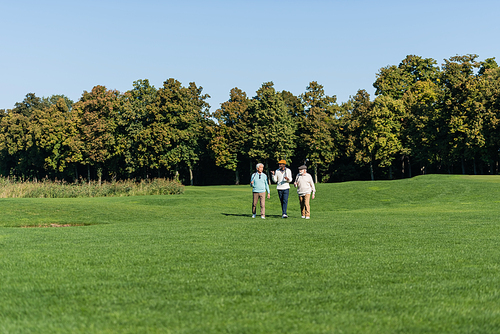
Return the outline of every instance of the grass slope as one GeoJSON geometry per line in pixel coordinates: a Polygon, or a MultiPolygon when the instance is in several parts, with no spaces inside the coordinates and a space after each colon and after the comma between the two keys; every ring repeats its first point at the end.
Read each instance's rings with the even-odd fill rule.
{"type": "Polygon", "coordinates": [[[250,218],[251,196],[249,186],[187,187],[184,195],[113,198],[62,199],[0,199],[0,333],[9,333],[372,333],[500,333],[500,223],[500,176],[444,176],[428,175],[405,180],[319,184],[316,199],[312,201],[311,220],[300,219],[297,196],[291,193],[289,204],[289,219],[279,219],[281,212],[276,191],[267,202],[266,220],[250,218]],[[51,228],[18,228],[52,224],[85,224],[89,226],[51,228]]]}

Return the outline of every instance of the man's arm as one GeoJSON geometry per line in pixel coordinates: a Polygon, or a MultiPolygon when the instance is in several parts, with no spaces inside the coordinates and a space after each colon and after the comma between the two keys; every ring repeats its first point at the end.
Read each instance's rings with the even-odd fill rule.
{"type": "Polygon", "coordinates": [[[277,183],[277,173],[273,171],[271,171],[272,175],[272,179],[274,183],[277,183]]]}

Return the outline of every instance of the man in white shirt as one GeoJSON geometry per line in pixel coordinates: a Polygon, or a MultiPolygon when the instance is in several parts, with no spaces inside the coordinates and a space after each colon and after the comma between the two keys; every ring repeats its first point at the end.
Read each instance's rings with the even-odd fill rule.
{"type": "Polygon", "coordinates": [[[294,184],[297,190],[299,197],[301,212],[301,218],[310,219],[310,198],[314,199],[316,191],[314,183],[311,175],[307,173],[307,168],[304,164],[298,168],[299,170],[299,174],[297,174],[294,184]]]}
{"type": "Polygon", "coordinates": [[[292,180],[292,173],[290,169],[286,167],[286,161],[281,159],[278,163],[280,167],[275,171],[271,171],[273,180],[277,185],[277,189],[281,204],[282,210],[282,218],[288,218],[287,213],[287,207],[290,187],[289,184],[292,180]]]}

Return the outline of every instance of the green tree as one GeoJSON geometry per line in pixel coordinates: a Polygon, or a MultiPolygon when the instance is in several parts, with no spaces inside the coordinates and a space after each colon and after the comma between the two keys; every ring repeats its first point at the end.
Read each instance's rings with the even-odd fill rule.
{"type": "Polygon", "coordinates": [[[158,90],[158,105],[160,118],[163,124],[159,124],[162,131],[169,131],[164,139],[168,141],[170,146],[168,150],[162,152],[160,163],[177,174],[180,165],[184,165],[188,170],[191,185],[193,183],[193,167],[199,159],[200,155],[205,149],[201,143],[204,134],[207,130],[209,124],[209,105],[205,100],[210,96],[207,94],[202,95],[203,87],[197,87],[195,83],[191,82],[188,87],[183,87],[179,81],[171,78],[164,82],[163,87],[158,90]]]}
{"type": "Polygon", "coordinates": [[[265,161],[267,169],[269,159],[276,161],[285,158],[289,160],[293,155],[296,145],[296,125],[285,104],[281,95],[275,91],[272,82],[263,83],[259,90],[257,90],[256,95],[251,101],[249,107],[249,125],[251,132],[249,141],[251,145],[248,152],[249,157],[252,159],[265,161]]]}
{"type": "Polygon", "coordinates": [[[369,164],[371,179],[374,180],[374,165],[381,167],[390,167],[395,157],[402,149],[400,134],[401,125],[400,120],[404,112],[402,102],[394,99],[388,96],[381,96],[376,98],[374,102],[370,101],[368,92],[361,90],[352,99],[352,110],[350,111],[348,125],[348,153],[354,156],[356,162],[362,165],[369,164]]]}
{"type": "MultiPolygon", "coordinates": [[[[416,120],[412,116],[412,111],[422,106],[413,106],[409,103],[419,99],[408,98],[408,95],[413,96],[411,92],[407,94],[417,83],[426,82],[438,86],[440,79],[440,70],[434,59],[412,55],[408,55],[398,66],[390,66],[382,68],[377,75],[377,78],[373,86],[376,88],[376,95],[390,97],[395,100],[404,102],[405,110],[404,114],[401,120],[402,132],[401,142],[403,146],[401,150],[402,171],[405,172],[405,164],[409,166],[408,171],[411,176],[411,170],[410,157],[413,151],[418,150],[412,143],[412,137],[409,129],[412,120],[416,120]]],[[[421,163],[426,164],[422,160],[421,163]]]]}
{"type": "Polygon", "coordinates": [[[2,159],[3,169],[14,175],[26,177],[39,177],[43,171],[43,165],[44,157],[39,147],[35,144],[33,135],[32,120],[33,114],[42,109],[48,107],[47,103],[33,93],[29,93],[22,102],[17,102],[14,108],[2,117],[0,128],[0,148],[2,159]]]}
{"type": "Polygon", "coordinates": [[[293,119],[297,119],[297,121],[301,117],[305,115],[304,106],[300,98],[287,91],[283,91],[279,93],[281,96],[287,108],[288,112],[292,117],[293,119]]]}
{"type": "Polygon", "coordinates": [[[125,93],[123,97],[124,101],[124,110],[119,119],[119,135],[118,144],[120,155],[124,158],[125,173],[129,175],[139,174],[146,178],[151,169],[159,171],[160,167],[159,158],[160,153],[163,151],[162,147],[165,143],[161,134],[166,132],[158,126],[159,114],[157,96],[157,89],[150,84],[148,79],[133,81],[133,89],[125,93]]]}
{"type": "Polygon", "coordinates": [[[28,117],[10,110],[5,116],[0,119],[0,150],[2,158],[2,170],[13,175],[18,175],[31,176],[33,171],[30,167],[32,159],[37,156],[35,152],[30,152],[35,154],[30,157],[29,152],[32,146],[32,142],[29,130],[30,124],[30,118],[28,117]]]}
{"type": "Polygon", "coordinates": [[[408,55],[397,67],[393,65],[381,68],[377,74],[377,79],[373,85],[376,89],[375,95],[379,95],[388,96],[394,99],[398,100],[402,98],[406,91],[416,83],[422,81],[438,82],[440,70],[436,65],[436,61],[430,58],[423,58],[419,56],[412,55],[408,55]]]}
{"type": "Polygon", "coordinates": [[[462,169],[462,173],[465,174],[465,159],[470,159],[474,160],[474,167],[476,164],[475,160],[485,143],[482,130],[483,124],[483,107],[481,103],[479,85],[480,78],[476,73],[481,65],[476,59],[479,56],[471,54],[472,55],[456,56],[452,57],[443,64],[442,81],[444,86],[443,107],[443,116],[447,125],[447,138],[446,140],[448,156],[447,154],[448,162],[452,163],[457,160],[461,161],[462,169]]]}
{"type": "Polygon", "coordinates": [[[498,68],[498,65],[494,57],[492,58],[488,58],[486,59],[482,62],[480,62],[480,68],[478,74],[479,75],[484,75],[487,70],[494,69],[498,68]]]}
{"type": "Polygon", "coordinates": [[[235,183],[239,184],[240,180],[239,173],[239,166],[243,160],[248,156],[249,142],[249,138],[251,134],[248,105],[250,101],[247,97],[245,92],[235,87],[230,92],[230,99],[222,104],[220,108],[216,110],[213,116],[218,122],[211,127],[211,138],[209,146],[214,155],[216,165],[233,171],[235,172],[235,183]]]}
{"type": "Polygon", "coordinates": [[[42,100],[44,104],[48,105],[53,106],[58,104],[60,99],[63,99],[64,102],[68,111],[71,111],[74,101],[73,101],[64,95],[51,95],[53,96],[43,98],[42,100]]]}
{"type": "Polygon", "coordinates": [[[301,150],[303,153],[313,165],[316,184],[318,181],[318,166],[324,166],[325,170],[331,164],[340,153],[341,138],[339,114],[339,106],[337,105],[335,96],[327,96],[324,91],[323,86],[314,81],[308,85],[305,93],[300,96],[301,104],[305,106],[305,111],[303,116],[296,116],[299,121],[298,130],[301,145],[301,150]]]}
{"type": "Polygon", "coordinates": [[[68,103],[62,96],[54,103],[53,99],[49,101],[51,105],[39,110],[33,110],[30,129],[35,146],[41,151],[44,158],[44,170],[51,172],[62,173],[72,161],[72,152],[73,148],[71,144],[76,134],[76,128],[68,108],[68,103]]]}
{"type": "Polygon", "coordinates": [[[482,156],[483,160],[489,164],[491,174],[495,173],[497,168],[494,166],[498,165],[500,142],[500,68],[497,66],[492,66],[488,68],[481,67],[480,73],[481,77],[479,90],[481,95],[481,101],[483,108],[483,134],[485,141],[482,156]]]}
{"type": "Polygon", "coordinates": [[[404,124],[402,137],[403,143],[403,150],[407,150],[405,156],[408,166],[409,176],[411,177],[411,169],[410,156],[421,164],[421,169],[424,173],[428,164],[441,164],[444,147],[443,145],[446,134],[446,126],[441,115],[441,102],[442,98],[441,87],[429,80],[418,82],[405,92],[403,99],[402,98],[405,108],[405,115],[402,120],[404,124]]]}
{"type": "Polygon", "coordinates": [[[77,123],[78,135],[74,142],[75,148],[79,149],[72,155],[76,157],[80,156],[82,164],[87,166],[88,176],[89,183],[91,179],[91,167],[95,168],[99,182],[102,180],[103,170],[105,166],[117,153],[116,149],[117,147],[116,133],[119,115],[122,111],[123,100],[119,91],[106,89],[106,87],[97,85],[90,92],[84,91],[79,101],[74,104],[72,113],[77,117],[77,123]]]}

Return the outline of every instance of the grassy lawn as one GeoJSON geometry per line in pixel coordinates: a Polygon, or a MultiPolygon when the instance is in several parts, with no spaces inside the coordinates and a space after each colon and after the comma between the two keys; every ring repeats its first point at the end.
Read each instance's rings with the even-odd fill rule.
{"type": "Polygon", "coordinates": [[[282,219],[275,186],[266,206],[267,220],[251,218],[251,187],[245,186],[187,187],[183,195],[102,198],[52,199],[0,199],[0,333],[431,333],[500,333],[500,177],[429,175],[406,180],[318,184],[317,199],[311,201],[311,220],[300,219],[298,199],[292,190],[289,202],[289,219],[282,219]],[[24,226],[48,226],[52,224],[81,226],[40,228],[20,228],[24,226]]]}

